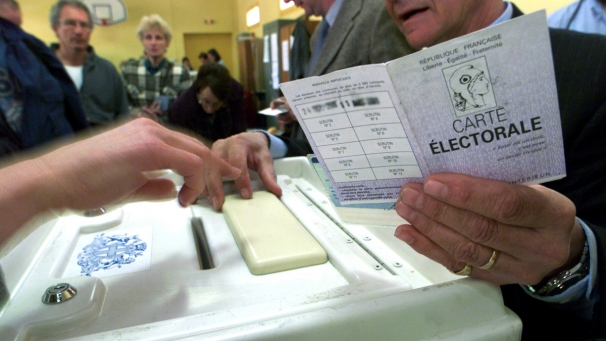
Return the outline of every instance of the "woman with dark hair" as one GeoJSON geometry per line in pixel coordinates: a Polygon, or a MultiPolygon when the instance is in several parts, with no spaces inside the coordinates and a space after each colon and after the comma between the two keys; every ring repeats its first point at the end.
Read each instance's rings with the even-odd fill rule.
{"type": "Polygon", "coordinates": [[[169,122],[174,125],[185,128],[203,137],[213,141],[246,131],[246,120],[243,109],[243,89],[240,83],[233,79],[226,68],[214,63],[209,63],[200,67],[197,77],[190,89],[186,90],[168,109],[169,122]]]}
{"type": "Polygon", "coordinates": [[[223,66],[225,66],[225,64],[217,50],[213,48],[212,48],[207,52],[208,60],[209,62],[213,63],[217,63],[223,66]]]}

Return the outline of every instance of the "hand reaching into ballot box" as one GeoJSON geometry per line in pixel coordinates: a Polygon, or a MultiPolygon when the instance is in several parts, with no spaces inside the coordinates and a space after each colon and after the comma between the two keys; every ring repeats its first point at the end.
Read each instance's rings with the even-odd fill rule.
{"type": "Polygon", "coordinates": [[[150,177],[147,172],[170,169],[184,178],[184,183],[178,194],[179,203],[185,207],[195,201],[200,193],[211,191],[215,197],[218,190],[222,193],[221,178],[234,179],[240,175],[240,171],[219,158],[200,142],[193,138],[167,129],[148,119],[140,118],[95,136],[63,146],[39,157],[26,160],[0,169],[0,243],[29,219],[45,210],[68,208],[82,210],[96,208],[123,200],[148,200],[174,198],[177,193],[171,180],[150,177]]]}
{"type": "Polygon", "coordinates": [[[402,187],[396,207],[398,214],[409,222],[396,228],[395,236],[408,244],[415,250],[441,264],[456,274],[467,275],[501,285],[516,283],[532,286],[580,262],[586,238],[583,229],[575,218],[576,210],[574,204],[566,197],[543,186],[514,185],[503,182],[450,173],[430,175],[423,184],[409,183],[402,187]]]}
{"type": "MultiPolygon", "coordinates": [[[[268,148],[268,139],[264,132],[247,132],[231,136],[226,139],[217,140],[212,147],[213,152],[231,165],[240,170],[240,176],[235,179],[235,184],[239,191],[242,197],[248,199],[252,197],[252,184],[250,179],[249,168],[257,172],[260,178],[267,190],[276,195],[281,197],[282,191],[276,180],[276,173],[273,166],[273,159],[268,148]]],[[[222,206],[224,202],[224,195],[222,191],[215,190],[213,194],[203,193],[212,204],[215,209],[219,210],[222,206]]],[[[208,186],[209,190],[215,188],[208,186]]]]}

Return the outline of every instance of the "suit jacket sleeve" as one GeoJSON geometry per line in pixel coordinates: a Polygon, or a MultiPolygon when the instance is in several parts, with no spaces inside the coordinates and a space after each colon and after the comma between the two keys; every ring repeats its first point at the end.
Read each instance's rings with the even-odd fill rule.
{"type": "Polygon", "coordinates": [[[505,304],[520,316],[524,325],[522,340],[584,340],[606,337],[606,256],[606,136],[605,132],[606,122],[606,37],[556,29],[550,31],[563,134],[567,174],[565,178],[545,184],[573,201],[577,209],[577,216],[587,223],[596,236],[598,252],[598,281],[596,289],[601,297],[594,307],[591,321],[584,320],[562,306],[546,303],[535,299],[524,293],[518,285],[510,285],[502,287],[505,304]]]}

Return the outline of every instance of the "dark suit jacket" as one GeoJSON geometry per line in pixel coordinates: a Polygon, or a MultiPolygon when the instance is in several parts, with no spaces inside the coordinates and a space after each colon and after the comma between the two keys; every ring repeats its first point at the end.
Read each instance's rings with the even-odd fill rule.
{"type": "Polygon", "coordinates": [[[311,54],[310,47],[310,34],[308,31],[304,20],[297,20],[292,34],[293,40],[293,44],[291,48],[289,64],[289,80],[295,80],[303,78],[307,76],[309,59],[311,54]]]}
{"type": "MultiPolygon", "coordinates": [[[[584,321],[564,310],[556,310],[553,306],[534,299],[523,292],[518,285],[502,286],[505,304],[520,316],[523,322],[523,340],[583,340],[601,338],[606,338],[606,155],[606,37],[550,28],[550,33],[561,117],[566,161],[567,175],[564,179],[544,184],[568,197],[576,204],[577,216],[588,224],[596,236],[598,244],[598,293],[601,298],[594,310],[592,322],[584,321]]],[[[514,8],[514,16],[522,15],[518,8],[514,8]]]]}

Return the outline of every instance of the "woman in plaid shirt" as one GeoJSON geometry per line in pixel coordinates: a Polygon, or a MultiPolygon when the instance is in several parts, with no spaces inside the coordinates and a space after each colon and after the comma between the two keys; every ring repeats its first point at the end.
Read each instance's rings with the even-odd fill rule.
{"type": "Polygon", "coordinates": [[[130,60],[122,64],[121,70],[127,90],[130,105],[135,111],[139,111],[141,115],[149,117],[157,117],[162,124],[167,121],[165,113],[169,105],[173,103],[180,94],[191,86],[191,77],[187,69],[166,59],[165,55],[172,38],[172,32],[167,23],[157,14],[142,17],[137,33],[145,52],[145,57],[138,60],[130,60]]]}

